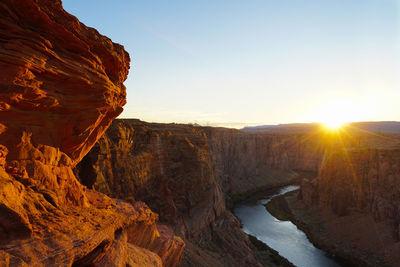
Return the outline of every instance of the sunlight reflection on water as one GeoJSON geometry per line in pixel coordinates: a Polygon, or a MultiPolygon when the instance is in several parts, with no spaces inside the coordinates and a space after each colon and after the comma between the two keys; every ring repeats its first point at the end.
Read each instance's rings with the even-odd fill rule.
{"type": "Polygon", "coordinates": [[[281,189],[279,193],[274,195],[267,199],[258,200],[256,204],[246,204],[238,205],[234,210],[235,215],[240,219],[243,225],[243,231],[258,238],[272,248],[279,252],[280,255],[286,258],[295,265],[301,267],[315,267],[322,266],[320,267],[340,266],[327,256],[325,252],[315,247],[307,238],[305,234],[289,221],[281,221],[272,216],[263,205],[267,203],[275,196],[283,194],[298,189],[298,186],[288,186],[281,189]]]}

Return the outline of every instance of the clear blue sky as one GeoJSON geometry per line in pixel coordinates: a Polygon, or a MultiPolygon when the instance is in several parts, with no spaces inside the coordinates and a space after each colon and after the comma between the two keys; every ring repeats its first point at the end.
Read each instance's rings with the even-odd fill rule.
{"type": "Polygon", "coordinates": [[[199,122],[205,124],[236,123],[265,124],[320,121],[329,116],[340,116],[350,120],[400,120],[400,0],[177,0],[63,0],[63,7],[87,25],[96,28],[99,32],[124,45],[132,60],[130,74],[126,82],[128,101],[121,117],[138,118],[148,121],[167,122],[199,122]]]}

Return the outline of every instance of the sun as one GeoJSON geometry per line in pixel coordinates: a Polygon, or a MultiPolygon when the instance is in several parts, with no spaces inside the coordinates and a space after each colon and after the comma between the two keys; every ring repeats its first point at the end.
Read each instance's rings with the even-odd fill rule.
{"type": "Polygon", "coordinates": [[[353,121],[353,118],[358,115],[354,112],[354,104],[343,101],[333,101],[328,103],[324,103],[321,108],[316,114],[317,121],[320,122],[325,130],[334,131],[338,131],[340,130],[351,121],[353,121]]]}
{"type": "Polygon", "coordinates": [[[331,130],[336,130],[334,131],[341,129],[345,124],[346,126],[346,122],[338,120],[329,120],[321,123],[323,124],[323,125],[326,129],[331,130]]]}
{"type": "Polygon", "coordinates": [[[350,128],[352,123],[353,122],[365,120],[367,117],[372,115],[371,105],[367,105],[367,104],[358,99],[352,99],[348,97],[343,96],[343,98],[338,97],[330,99],[326,99],[326,101],[321,101],[312,109],[310,109],[309,117],[313,119],[309,120],[321,124],[321,129],[330,132],[343,132],[350,128]]]}

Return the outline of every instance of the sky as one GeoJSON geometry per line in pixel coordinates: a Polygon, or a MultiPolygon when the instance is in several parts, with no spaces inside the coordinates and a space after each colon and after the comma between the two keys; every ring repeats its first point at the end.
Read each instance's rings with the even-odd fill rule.
{"type": "Polygon", "coordinates": [[[99,32],[124,46],[131,56],[131,68],[126,84],[127,90],[127,103],[120,118],[138,118],[145,121],[191,123],[237,127],[252,125],[304,122],[320,122],[328,119],[332,120],[361,121],[400,120],[400,0],[177,0],[63,0],[64,8],[88,26],[96,28],[99,32]]]}

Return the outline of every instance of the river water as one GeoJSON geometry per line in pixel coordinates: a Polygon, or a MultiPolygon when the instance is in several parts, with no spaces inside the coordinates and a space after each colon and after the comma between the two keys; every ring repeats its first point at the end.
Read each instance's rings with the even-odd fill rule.
{"type": "Polygon", "coordinates": [[[309,241],[304,232],[300,231],[291,221],[281,221],[271,215],[267,210],[264,205],[270,201],[273,197],[298,189],[300,186],[287,186],[281,189],[279,193],[257,201],[241,204],[235,207],[234,211],[235,215],[239,218],[243,226],[243,231],[258,238],[258,239],[277,251],[282,256],[289,260],[293,264],[300,267],[322,267],[341,266],[329,258],[325,252],[317,248],[309,241]]]}

